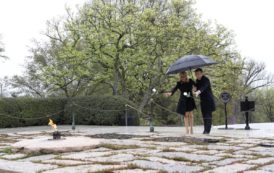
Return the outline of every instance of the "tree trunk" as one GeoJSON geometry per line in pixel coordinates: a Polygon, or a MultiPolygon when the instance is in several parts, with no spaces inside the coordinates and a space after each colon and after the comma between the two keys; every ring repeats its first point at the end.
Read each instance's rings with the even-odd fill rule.
{"type": "Polygon", "coordinates": [[[127,98],[127,90],[126,81],[123,79],[121,79],[122,95],[123,97],[127,98]]]}
{"type": "Polygon", "coordinates": [[[152,90],[155,86],[157,82],[154,82],[160,77],[158,76],[154,76],[151,80],[148,88],[144,95],[142,100],[139,106],[139,111],[143,111],[143,110],[145,106],[149,101],[150,97],[151,99],[152,90]]]}
{"type": "Polygon", "coordinates": [[[145,109],[144,108],[148,102],[151,97],[151,87],[149,87],[147,91],[145,93],[140,104],[138,110],[139,108],[140,113],[141,112],[145,109]]]}
{"type": "Polygon", "coordinates": [[[239,113],[239,100],[237,99],[233,101],[233,114],[231,119],[232,123],[231,121],[232,124],[237,124],[237,120],[239,113]]]}
{"type": "Polygon", "coordinates": [[[116,95],[114,96],[118,95],[118,91],[119,81],[119,73],[118,60],[116,59],[114,63],[114,78],[113,91],[113,95],[116,95]]]}
{"type": "Polygon", "coordinates": [[[114,96],[118,95],[118,91],[119,79],[118,73],[116,70],[114,73],[114,78],[113,91],[113,95],[116,95],[114,96]]]}
{"type": "Polygon", "coordinates": [[[121,70],[121,78],[120,76],[121,84],[122,92],[122,96],[126,98],[128,97],[127,89],[126,74],[125,70],[123,67],[121,70]]]}

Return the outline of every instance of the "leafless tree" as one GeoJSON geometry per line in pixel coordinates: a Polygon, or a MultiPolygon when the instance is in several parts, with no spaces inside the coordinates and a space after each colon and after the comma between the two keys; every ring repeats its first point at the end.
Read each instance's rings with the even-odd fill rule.
{"type": "Polygon", "coordinates": [[[262,113],[264,113],[270,122],[274,122],[274,89],[270,87],[269,88],[262,90],[259,91],[258,93],[259,93],[258,97],[259,105],[260,108],[262,113]]]}
{"type": "MultiPolygon", "coordinates": [[[[242,76],[240,77],[239,88],[239,93],[238,98],[235,98],[235,100],[233,108],[233,113],[235,116],[240,115],[240,111],[239,102],[245,97],[243,96],[251,95],[255,91],[258,89],[263,88],[269,86],[274,83],[274,78],[270,74],[269,75],[265,69],[265,65],[264,63],[260,63],[253,60],[247,60],[245,59],[243,64],[242,67],[242,76]]],[[[258,98],[254,99],[257,100],[258,98]]]]}
{"type": "Polygon", "coordinates": [[[250,94],[251,93],[255,90],[259,88],[266,87],[274,83],[274,79],[272,75],[268,74],[265,69],[265,64],[263,63],[259,63],[253,60],[249,60],[244,64],[243,71],[243,76],[242,81],[243,79],[243,86],[242,84],[243,90],[243,94],[246,95],[250,94]]]}

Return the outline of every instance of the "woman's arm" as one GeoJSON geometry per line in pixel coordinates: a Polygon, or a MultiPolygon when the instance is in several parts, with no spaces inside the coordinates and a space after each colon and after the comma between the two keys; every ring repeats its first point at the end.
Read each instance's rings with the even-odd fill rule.
{"type": "Polygon", "coordinates": [[[168,96],[166,97],[174,95],[174,93],[178,90],[179,86],[179,82],[177,82],[176,86],[173,88],[172,89],[170,92],[165,93],[165,96],[168,96]]]}
{"type": "Polygon", "coordinates": [[[171,91],[171,96],[175,94],[174,93],[178,90],[179,86],[179,82],[178,81],[176,85],[171,91]]]}

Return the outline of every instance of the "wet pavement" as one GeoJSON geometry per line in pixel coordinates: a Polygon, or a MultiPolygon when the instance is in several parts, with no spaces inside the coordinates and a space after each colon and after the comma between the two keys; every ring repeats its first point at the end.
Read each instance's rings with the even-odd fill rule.
{"type": "Polygon", "coordinates": [[[263,124],[250,124],[252,130],[247,131],[243,129],[245,124],[235,125],[230,125],[228,130],[219,129],[224,126],[214,126],[210,135],[202,135],[202,126],[194,127],[194,135],[185,135],[183,127],[155,127],[155,133],[149,133],[149,127],[140,126],[136,127],[92,126],[77,126],[75,131],[71,130],[71,126],[59,126],[58,129],[64,135],[62,141],[50,141],[50,146],[48,143],[51,138],[52,130],[46,126],[4,129],[0,129],[0,172],[13,172],[40,173],[44,172],[51,173],[70,173],[81,172],[85,173],[96,172],[162,172],[224,172],[228,173],[245,172],[274,172],[274,148],[270,144],[274,144],[274,124],[270,123],[263,124]],[[260,144],[268,144],[264,147],[260,144]]]}

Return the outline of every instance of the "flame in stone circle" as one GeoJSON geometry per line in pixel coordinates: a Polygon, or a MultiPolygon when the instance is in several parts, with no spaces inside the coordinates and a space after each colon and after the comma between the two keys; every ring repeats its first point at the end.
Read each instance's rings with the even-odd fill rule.
{"type": "Polygon", "coordinates": [[[55,130],[57,130],[57,125],[54,123],[52,119],[49,119],[49,121],[48,125],[50,126],[55,130]]]}

